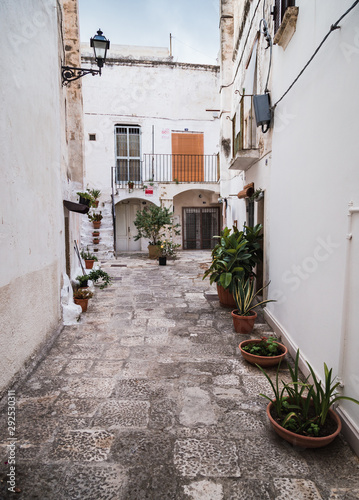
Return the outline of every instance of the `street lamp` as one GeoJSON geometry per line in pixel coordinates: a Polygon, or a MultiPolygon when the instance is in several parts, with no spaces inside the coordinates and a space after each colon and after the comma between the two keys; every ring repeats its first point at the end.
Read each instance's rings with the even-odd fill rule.
{"type": "Polygon", "coordinates": [[[103,36],[103,32],[99,29],[94,37],[90,39],[90,46],[93,47],[94,51],[95,60],[99,69],[98,70],[83,68],[79,68],[66,66],[62,66],[62,85],[68,85],[72,81],[76,80],[88,74],[92,74],[93,76],[99,74],[101,77],[101,70],[106,60],[107,51],[110,46],[110,41],[103,36]]]}

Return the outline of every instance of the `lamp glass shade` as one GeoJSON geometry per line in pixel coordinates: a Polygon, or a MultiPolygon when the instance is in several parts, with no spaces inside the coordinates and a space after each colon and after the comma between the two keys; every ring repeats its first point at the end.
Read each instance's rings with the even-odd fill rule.
{"type": "Polygon", "coordinates": [[[100,62],[99,67],[100,65],[102,66],[105,61],[107,52],[108,47],[109,49],[110,42],[103,35],[102,31],[98,30],[97,34],[92,38],[90,40],[90,46],[93,47],[94,51],[95,58],[98,63],[100,62]]]}

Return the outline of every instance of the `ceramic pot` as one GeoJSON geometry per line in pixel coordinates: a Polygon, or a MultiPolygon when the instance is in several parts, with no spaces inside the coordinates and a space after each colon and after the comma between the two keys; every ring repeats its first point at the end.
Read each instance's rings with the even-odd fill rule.
{"type": "Polygon", "coordinates": [[[94,244],[99,244],[99,240],[100,242],[99,238],[94,238],[93,241],[94,244]]]}
{"type": "Polygon", "coordinates": [[[93,221],[93,226],[95,229],[99,229],[101,225],[101,221],[93,221]]]}
{"type": "Polygon", "coordinates": [[[217,291],[220,303],[221,306],[225,307],[229,307],[231,308],[236,307],[236,305],[232,294],[228,289],[224,289],[221,285],[217,284],[217,291]]]}
{"type": "Polygon", "coordinates": [[[82,312],[86,312],[87,310],[88,304],[88,300],[90,299],[84,299],[74,298],[74,300],[75,304],[80,305],[82,309],[82,312]]]}
{"type": "Polygon", "coordinates": [[[239,348],[244,359],[246,359],[249,363],[253,364],[257,364],[263,367],[268,367],[277,365],[284,358],[287,353],[287,348],[282,344],[275,342],[278,346],[282,353],[282,354],[275,356],[261,356],[249,353],[243,350],[243,346],[244,347],[250,344],[255,344],[262,341],[260,339],[253,339],[249,340],[245,340],[239,344],[239,348]]]}
{"type": "Polygon", "coordinates": [[[159,265],[163,266],[167,265],[166,264],[167,257],[165,256],[159,256],[159,265]]]}
{"type": "Polygon", "coordinates": [[[257,317],[257,313],[253,310],[251,316],[241,316],[237,314],[236,313],[237,309],[231,312],[234,328],[237,333],[246,334],[250,334],[253,329],[255,321],[257,317]]]}
{"type": "Polygon", "coordinates": [[[329,409],[328,416],[327,418],[331,418],[337,425],[336,431],[332,434],[327,436],[321,437],[313,437],[300,435],[290,431],[284,428],[275,421],[271,415],[271,411],[274,403],[270,402],[267,407],[267,415],[272,426],[275,432],[281,437],[291,444],[298,447],[307,448],[319,448],[327,445],[332,442],[339,433],[340,433],[342,426],[340,418],[332,409],[329,409]]]}
{"type": "Polygon", "coordinates": [[[85,259],[85,268],[88,269],[92,269],[94,264],[95,260],[89,260],[85,259]]]}
{"type": "Polygon", "coordinates": [[[148,245],[149,254],[149,258],[151,259],[155,259],[159,258],[161,252],[161,248],[157,245],[148,245]]]}

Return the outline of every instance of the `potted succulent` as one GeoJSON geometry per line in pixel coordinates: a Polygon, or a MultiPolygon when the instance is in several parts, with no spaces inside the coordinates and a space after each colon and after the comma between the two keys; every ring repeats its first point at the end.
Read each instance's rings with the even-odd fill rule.
{"type": "Polygon", "coordinates": [[[246,279],[236,279],[234,283],[233,295],[236,305],[236,309],[231,312],[232,316],[234,328],[237,333],[247,334],[251,332],[253,328],[257,314],[254,310],[258,306],[275,301],[269,299],[258,302],[254,300],[259,293],[269,285],[269,283],[256,292],[254,291],[255,287],[255,281],[253,277],[250,277],[246,279]]]}
{"type": "Polygon", "coordinates": [[[101,224],[101,221],[103,218],[101,210],[99,213],[94,212],[94,213],[88,215],[89,220],[92,221],[93,225],[93,227],[98,230],[101,224]]]}
{"type": "Polygon", "coordinates": [[[222,231],[217,245],[212,249],[212,261],[210,266],[204,273],[203,279],[209,276],[211,284],[216,282],[220,303],[223,307],[235,307],[235,302],[233,296],[233,289],[235,280],[255,275],[253,270],[256,264],[262,260],[261,240],[263,239],[262,230],[262,225],[259,224],[253,227],[245,226],[242,232],[234,226],[232,230],[227,227],[222,231]]]}
{"type": "Polygon", "coordinates": [[[308,362],[307,363],[313,383],[308,383],[309,375],[304,381],[300,380],[298,364],[299,360],[299,349],[296,355],[294,368],[288,365],[292,382],[284,385],[280,390],[279,381],[279,375],[280,363],[278,367],[275,384],[262,367],[258,366],[266,377],[272,388],[274,395],[273,399],[266,395],[259,394],[270,401],[267,407],[267,415],[275,432],[291,444],[305,448],[317,448],[325,446],[334,440],[341,430],[341,421],[339,417],[330,407],[337,401],[343,399],[359,404],[359,401],[351,397],[338,395],[336,390],[340,383],[332,378],[332,371],[324,362],[324,383],[318,379],[314,371],[308,362]]]}
{"type": "Polygon", "coordinates": [[[96,230],[97,231],[93,231],[92,233],[92,235],[94,238],[98,238],[100,234],[100,232],[96,230]]]}
{"type": "Polygon", "coordinates": [[[180,235],[179,224],[174,224],[173,219],[173,213],[168,208],[153,205],[144,208],[142,211],[137,211],[134,224],[137,229],[137,234],[134,238],[135,241],[143,237],[149,239],[149,258],[158,258],[161,252],[160,245],[161,238],[165,235],[166,231],[175,235],[180,235]]]}
{"type": "Polygon", "coordinates": [[[274,366],[281,362],[287,353],[287,347],[280,343],[273,337],[266,337],[264,336],[260,339],[253,339],[242,341],[239,345],[240,352],[245,360],[252,364],[255,364],[264,367],[274,366]]]}
{"type": "Polygon", "coordinates": [[[87,251],[81,251],[81,256],[85,261],[85,265],[86,269],[92,269],[95,261],[98,261],[97,257],[91,253],[89,251],[87,247],[87,251]]]}
{"type": "Polygon", "coordinates": [[[100,190],[92,189],[93,190],[87,189],[88,193],[90,194],[92,198],[92,202],[91,206],[92,206],[95,208],[99,207],[98,206],[99,202],[98,198],[100,197],[101,193],[101,191],[100,190]]]}
{"type": "Polygon", "coordinates": [[[134,186],[134,181],[129,180],[128,182],[128,186],[129,190],[133,190],[134,186]]]}
{"type": "Polygon", "coordinates": [[[76,281],[77,280],[79,284],[79,288],[88,288],[88,280],[89,278],[87,274],[83,275],[80,275],[76,277],[76,281]]]}
{"type": "Polygon", "coordinates": [[[88,300],[93,297],[93,293],[86,288],[77,288],[79,289],[75,290],[73,295],[75,303],[81,306],[82,310],[82,312],[86,312],[87,310],[88,304],[88,300]]]}
{"type": "Polygon", "coordinates": [[[93,239],[93,243],[95,244],[99,244],[100,240],[97,236],[96,238],[93,239]]]}

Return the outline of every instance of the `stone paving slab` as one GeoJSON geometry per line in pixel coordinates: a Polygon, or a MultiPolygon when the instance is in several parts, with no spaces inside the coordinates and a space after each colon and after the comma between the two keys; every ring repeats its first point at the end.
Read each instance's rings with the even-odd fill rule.
{"type": "MultiPolygon", "coordinates": [[[[116,279],[109,290],[95,289],[95,296],[78,324],[65,327],[42,362],[16,392],[16,486],[20,492],[12,493],[7,490],[9,445],[5,410],[0,415],[0,500],[13,498],[51,500],[291,500],[359,500],[359,460],[341,436],[325,449],[305,450],[289,445],[272,432],[265,413],[266,401],[258,393],[270,394],[269,384],[255,366],[249,365],[239,356],[238,343],[248,337],[234,333],[229,309],[220,307],[215,288],[201,278],[210,260],[210,252],[180,252],[180,258],[161,267],[141,253],[120,255],[117,261],[103,262],[102,267],[116,279]]],[[[251,338],[271,332],[260,313],[251,338]]],[[[283,363],[280,377],[285,380],[288,376],[287,365],[283,363]]]]}

